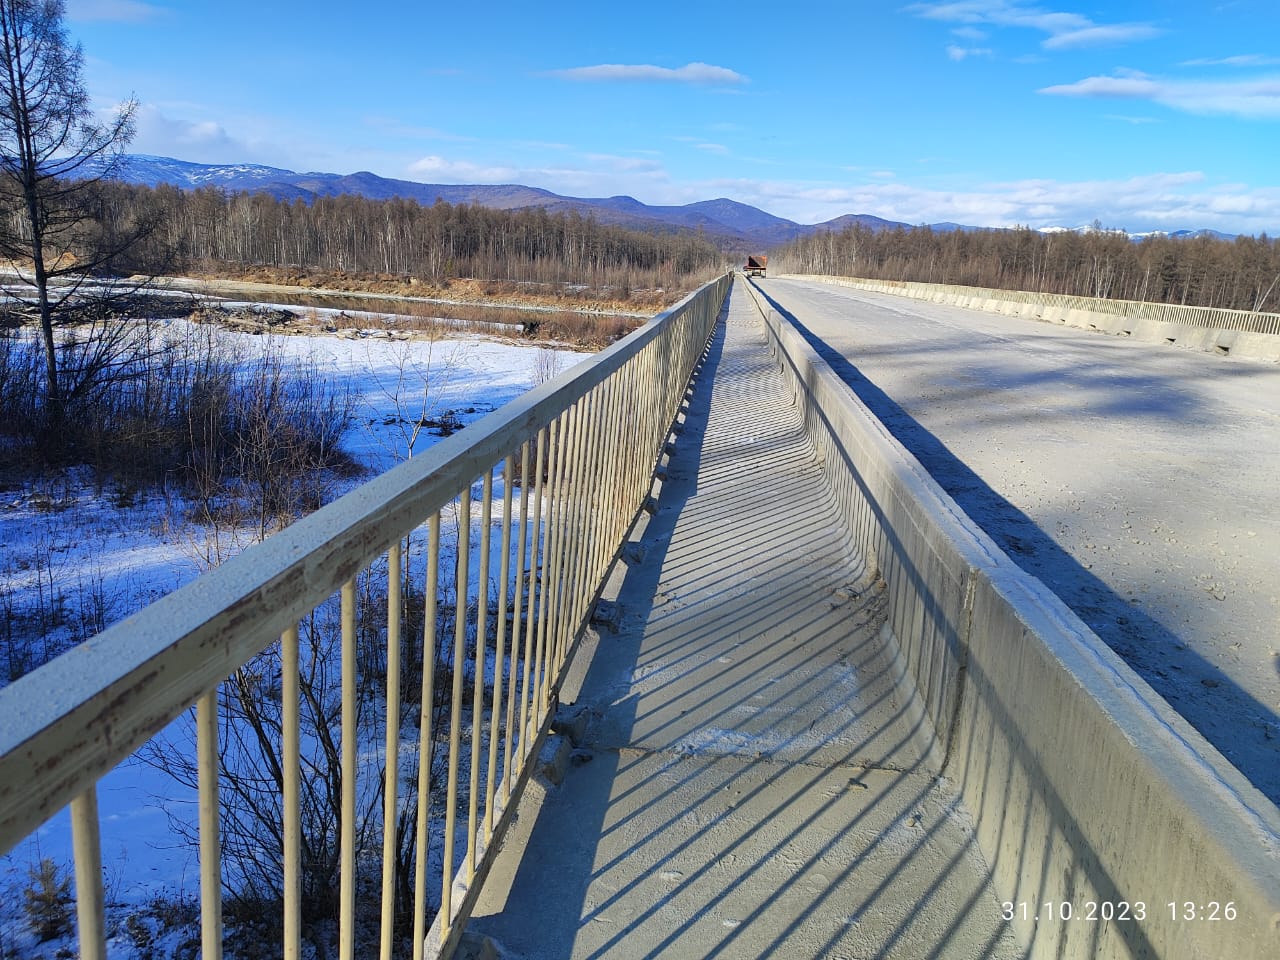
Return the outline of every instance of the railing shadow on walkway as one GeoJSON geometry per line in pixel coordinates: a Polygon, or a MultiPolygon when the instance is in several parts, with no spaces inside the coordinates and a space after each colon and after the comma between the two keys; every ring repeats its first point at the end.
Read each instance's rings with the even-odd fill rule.
{"type": "Polygon", "coordinates": [[[830,500],[810,502],[820,490],[814,454],[793,408],[768,415],[747,441],[788,462],[781,484],[750,474],[735,451],[720,449],[706,437],[714,377],[722,391],[734,373],[721,326],[696,382],[654,514],[643,531],[645,561],[628,567],[617,588],[627,624],[579,650],[581,706],[593,711],[590,762],[570,769],[562,786],[546,797],[534,822],[518,827],[528,846],[510,883],[509,913],[475,917],[472,925],[522,957],[821,956],[856,943],[877,944],[886,956],[1018,956],[983,874],[971,871],[976,843],[957,798],[940,788],[928,763],[923,711],[879,631],[887,598],[858,557],[850,558],[830,500]],[[765,523],[724,537],[681,542],[682,527],[717,521],[701,514],[801,501],[782,526],[765,523]],[[727,565],[752,572],[745,583],[713,575],[727,565]],[[525,897],[530,890],[544,896],[535,915],[525,897]],[[734,487],[725,498],[709,499],[719,485],[734,487]]]}

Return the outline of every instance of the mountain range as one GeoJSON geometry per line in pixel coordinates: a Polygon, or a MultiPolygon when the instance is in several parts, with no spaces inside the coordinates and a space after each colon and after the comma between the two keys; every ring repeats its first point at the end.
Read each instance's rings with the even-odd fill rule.
{"type": "MultiPolygon", "coordinates": [[[[576,211],[583,215],[593,215],[598,222],[648,230],[701,230],[710,240],[733,252],[766,250],[803,235],[824,230],[840,230],[858,223],[875,230],[914,226],[866,214],[847,214],[819,224],[803,225],[726,197],[682,205],[648,205],[628,196],[582,198],[563,196],[541,188],[515,184],[433,184],[385,178],[366,171],[347,175],[315,172],[301,173],[257,164],[205,164],[152,155],[128,154],[114,173],[117,180],[150,186],[169,184],[185,190],[211,186],[228,191],[265,192],[279,199],[310,202],[320,197],[354,194],[372,199],[407,198],[428,206],[438,201],[513,210],[540,207],[551,213],[576,211]]],[[[935,231],[976,230],[988,228],[945,222],[927,225],[935,231]]],[[[1194,236],[1199,231],[1179,231],[1169,236],[1194,236]]],[[[1045,228],[1049,231],[1077,228],[1045,228]]]]}

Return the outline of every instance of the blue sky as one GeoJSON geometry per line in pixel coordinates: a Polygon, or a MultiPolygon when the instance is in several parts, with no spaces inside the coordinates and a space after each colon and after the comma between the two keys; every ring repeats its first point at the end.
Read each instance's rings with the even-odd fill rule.
{"type": "Polygon", "coordinates": [[[67,29],[85,48],[87,86],[101,110],[133,94],[140,102],[134,151],[204,162],[255,162],[302,171],[356,172],[439,183],[523,183],[574,196],[630,195],[648,203],[683,203],[725,196],[804,223],[860,212],[913,223],[949,220],[985,226],[1102,224],[1129,230],[1200,228],[1280,234],[1280,9],[1274,0],[1127,2],[1112,0],[761,3],[750,19],[744,2],[615,2],[247,3],[236,0],[67,0],[67,29]]]}

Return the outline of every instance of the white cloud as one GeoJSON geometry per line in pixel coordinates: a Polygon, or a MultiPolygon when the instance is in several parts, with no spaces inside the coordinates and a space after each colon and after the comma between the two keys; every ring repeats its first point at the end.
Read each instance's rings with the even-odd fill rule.
{"type": "Polygon", "coordinates": [[[1224,114],[1250,118],[1280,118],[1280,76],[1221,82],[1192,82],[1162,79],[1134,72],[1125,72],[1116,75],[1088,77],[1072,83],[1040,88],[1039,93],[1055,96],[1148,100],[1174,109],[1197,114],[1224,114]]]}
{"type": "MultiPolygon", "coordinates": [[[[824,222],[846,213],[864,213],[911,224],[952,221],[977,226],[1078,226],[1100,219],[1109,226],[1133,231],[1211,228],[1234,233],[1274,233],[1280,220],[1280,188],[1260,188],[1239,184],[1210,185],[1202,172],[1189,171],[1146,175],[1116,180],[1064,181],[1037,179],[987,183],[968,190],[926,188],[903,182],[864,183],[851,186],[831,183],[743,180],[723,180],[684,185],[680,189],[694,198],[723,194],[802,223],[824,222]]],[[[686,202],[669,198],[664,202],[686,202]]]]}
{"type": "Polygon", "coordinates": [[[968,48],[953,44],[947,46],[946,50],[949,58],[954,61],[962,61],[969,57],[979,56],[988,57],[993,54],[993,50],[989,48],[968,48]]]}
{"type": "Polygon", "coordinates": [[[653,173],[663,170],[662,163],[650,157],[640,157],[595,153],[588,153],[585,158],[591,163],[602,166],[614,171],[625,173],[653,173]]]}
{"type": "Polygon", "coordinates": [[[653,81],[701,84],[740,84],[748,82],[747,77],[730,69],[698,62],[694,62],[678,68],[670,68],[647,64],[605,64],[565,69],[551,72],[555,76],[578,81],[653,81]]]}
{"type": "Polygon", "coordinates": [[[1043,94],[1059,96],[1134,98],[1156,99],[1161,89],[1161,85],[1146,75],[1132,74],[1089,77],[1073,83],[1056,85],[1042,88],[1038,91],[1043,94]]]}
{"type": "Polygon", "coordinates": [[[145,102],[139,105],[135,116],[136,134],[129,146],[130,152],[172,157],[200,163],[255,163],[298,170],[333,168],[322,165],[336,161],[326,146],[306,144],[282,129],[277,118],[266,119],[249,116],[214,117],[205,105],[181,102],[159,103],[145,102]]]}
{"type": "Polygon", "coordinates": [[[725,155],[729,153],[729,148],[722,144],[705,142],[696,144],[696,149],[703,151],[721,155],[725,155]]]}
{"type": "Polygon", "coordinates": [[[1150,39],[1160,34],[1160,30],[1149,24],[1132,23],[1103,26],[1096,25],[1052,34],[1042,45],[1047,49],[1060,49],[1109,45],[1117,45],[1139,40],[1150,39]]]}
{"type": "Polygon", "coordinates": [[[1247,54],[1245,55],[1237,55],[1220,58],[1200,58],[1182,62],[1180,66],[1222,66],[1245,67],[1280,65],[1280,57],[1255,54],[1247,54]]]}
{"type": "Polygon", "coordinates": [[[474,164],[468,161],[447,159],[436,154],[422,158],[410,164],[408,168],[409,172],[429,182],[452,183],[509,183],[522,182],[520,168],[510,166],[474,164]]]}
{"type": "Polygon", "coordinates": [[[1200,171],[1164,172],[1113,180],[1064,181],[1039,178],[984,183],[968,188],[921,186],[890,170],[863,171],[856,183],[740,178],[675,180],[660,162],[607,154],[588,154],[558,167],[531,168],[431,157],[414,164],[414,173],[423,180],[438,182],[524,183],[570,196],[632,195],[649,204],[682,204],[724,195],[801,223],[824,222],[844,214],[863,213],[912,224],[949,221],[978,226],[1079,226],[1100,218],[1106,225],[1131,231],[1212,228],[1234,233],[1275,233],[1280,220],[1280,188],[1211,183],[1200,171]]]}
{"type": "Polygon", "coordinates": [[[201,162],[226,162],[243,161],[253,152],[249,144],[230,135],[222,124],[216,121],[175,118],[167,114],[156,104],[144,103],[139,106],[136,116],[136,135],[129,149],[135,152],[169,156],[201,162]]]}
{"type": "Polygon", "coordinates": [[[1136,116],[1117,114],[1106,114],[1105,118],[1124,122],[1135,125],[1143,125],[1161,122],[1156,118],[1147,116],[1136,116]]]}
{"type": "Polygon", "coordinates": [[[406,170],[412,177],[427,182],[450,183],[517,183],[539,187],[570,196],[605,196],[623,193],[652,193],[670,189],[670,177],[660,161],[649,158],[596,153],[588,153],[576,158],[577,164],[570,162],[556,167],[541,167],[496,163],[479,163],[463,159],[452,159],[436,155],[424,157],[410,164],[406,170]]]}
{"type": "Polygon", "coordinates": [[[572,197],[631,195],[650,205],[682,204],[724,195],[801,223],[822,223],[844,214],[867,214],[911,224],[950,221],[982,227],[1043,226],[1076,227],[1099,219],[1110,227],[1136,231],[1211,228],[1233,233],[1276,233],[1280,220],[1280,188],[1213,182],[1200,171],[1160,172],[1120,179],[1070,181],[1034,178],[965,185],[941,184],[934,173],[923,186],[913,172],[867,168],[849,169],[846,180],[827,181],[756,178],[676,179],[660,157],[601,153],[566,153],[552,166],[523,162],[510,144],[494,157],[429,155],[383,174],[439,183],[520,183],[572,197]]]}
{"type": "MultiPolygon", "coordinates": [[[[564,151],[570,149],[570,145],[560,142],[533,140],[516,141],[516,145],[522,148],[535,150],[558,151],[564,151]]],[[[457,138],[460,139],[474,139],[472,138],[457,138]]]]}
{"type": "Polygon", "coordinates": [[[973,25],[984,24],[999,27],[1015,27],[1035,30],[1049,35],[1041,44],[1047,49],[1057,49],[1120,44],[1158,36],[1162,31],[1150,23],[1142,22],[1111,24],[1099,24],[1082,14],[1046,10],[1040,7],[1026,5],[1016,0],[957,0],[953,2],[916,3],[905,9],[922,18],[965,25],[952,31],[978,29],[973,25]]]}
{"type": "Polygon", "coordinates": [[[159,16],[167,15],[169,11],[164,8],[134,0],[67,0],[67,18],[74,22],[106,21],[121,22],[143,22],[159,16]]]}

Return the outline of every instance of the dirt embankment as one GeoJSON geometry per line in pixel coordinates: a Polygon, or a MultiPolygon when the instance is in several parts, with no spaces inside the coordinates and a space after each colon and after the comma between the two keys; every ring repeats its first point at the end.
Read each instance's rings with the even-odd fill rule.
{"type": "Polygon", "coordinates": [[[432,282],[421,278],[389,275],[361,275],[305,270],[285,270],[264,267],[215,269],[207,267],[186,273],[185,279],[221,288],[244,285],[246,292],[255,291],[265,294],[274,289],[302,289],[317,293],[368,294],[380,297],[406,297],[529,307],[537,307],[618,314],[633,313],[652,314],[676,302],[690,291],[685,289],[593,287],[587,285],[462,278],[432,282]]]}

